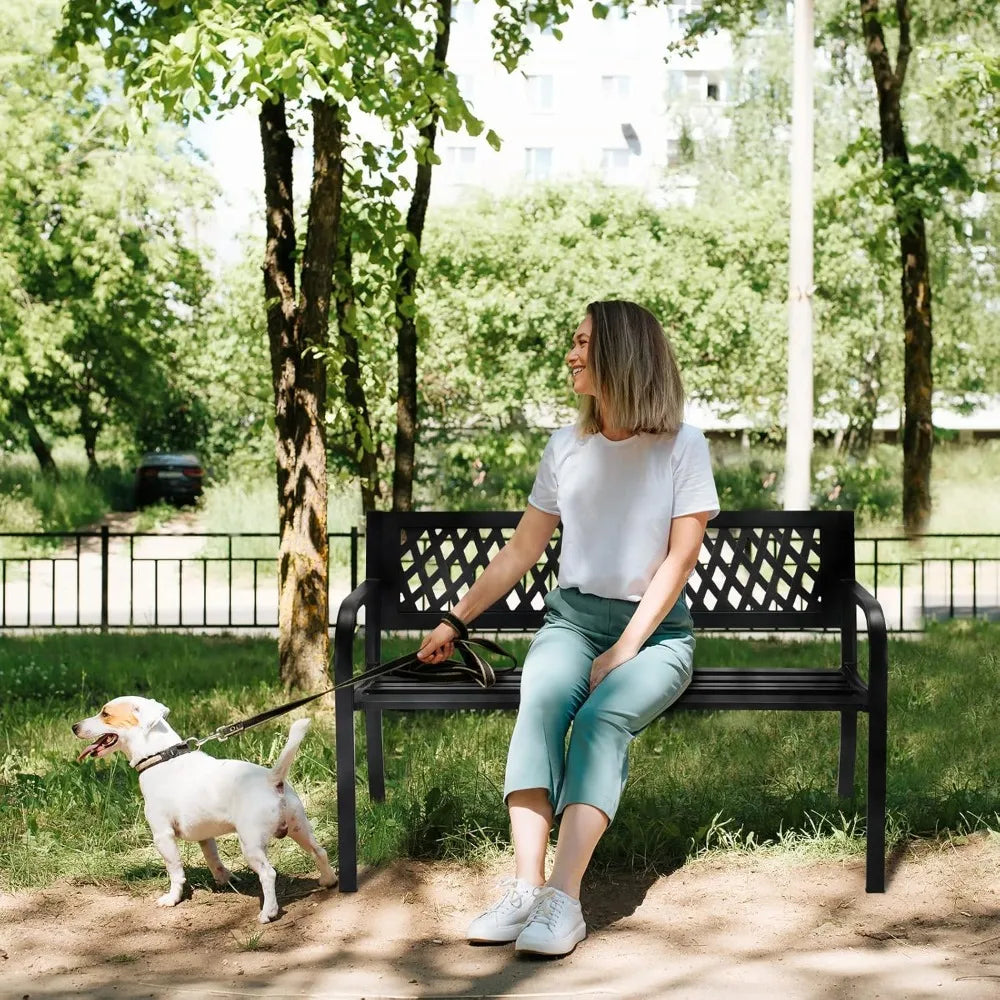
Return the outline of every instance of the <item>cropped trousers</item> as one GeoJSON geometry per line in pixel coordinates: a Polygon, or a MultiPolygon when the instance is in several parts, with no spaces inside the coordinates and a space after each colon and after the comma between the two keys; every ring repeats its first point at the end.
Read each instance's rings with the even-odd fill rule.
{"type": "Polygon", "coordinates": [[[635,657],[611,671],[591,693],[589,683],[593,660],[617,642],[638,605],[634,602],[596,597],[571,588],[558,588],[547,594],[545,622],[534,637],[523,665],[519,709],[509,749],[504,788],[504,800],[515,790],[546,788],[556,817],[570,804],[587,803],[601,810],[611,822],[614,818],[628,774],[628,752],[632,739],[671,705],[690,684],[695,643],[690,615],[682,596],[635,657]]]}

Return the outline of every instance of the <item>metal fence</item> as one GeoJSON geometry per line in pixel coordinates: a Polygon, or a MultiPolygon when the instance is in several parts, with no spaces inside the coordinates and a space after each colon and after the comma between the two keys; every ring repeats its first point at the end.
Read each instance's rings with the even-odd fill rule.
{"type": "MultiPolygon", "coordinates": [[[[277,534],[258,533],[207,533],[167,534],[112,531],[106,527],[94,532],[0,534],[0,630],[96,628],[104,630],[134,629],[213,631],[257,630],[272,631],[277,628],[277,534]]],[[[890,631],[919,632],[928,620],[972,618],[1000,621],[1000,534],[934,535],[909,539],[897,535],[856,540],[857,577],[881,601],[890,631]]],[[[340,602],[358,583],[360,532],[355,528],[330,534],[330,612],[332,625],[340,602]]]]}
{"type": "MultiPolygon", "coordinates": [[[[278,619],[277,553],[278,535],[271,533],[186,533],[116,532],[104,527],[98,531],[24,534],[0,533],[0,630],[94,628],[102,629],[207,630],[277,629],[278,619]]],[[[330,558],[329,590],[332,623],[341,600],[358,584],[358,529],[342,532],[329,532],[330,558]]]]}

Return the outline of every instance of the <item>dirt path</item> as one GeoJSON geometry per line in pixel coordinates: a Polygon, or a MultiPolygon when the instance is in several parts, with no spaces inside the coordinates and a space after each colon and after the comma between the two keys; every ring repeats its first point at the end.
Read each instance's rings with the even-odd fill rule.
{"type": "Polygon", "coordinates": [[[490,895],[501,870],[479,871],[451,864],[400,863],[364,874],[357,894],[320,891],[313,879],[280,879],[281,918],[264,930],[259,950],[246,950],[257,930],[255,887],[249,872],[239,876],[243,894],[198,890],[179,907],[163,911],[123,890],[62,884],[40,892],[0,896],[0,996],[14,998],[266,998],[597,997],[760,998],[821,1000],[934,997],[981,1000],[1000,996],[1000,839],[976,836],[961,844],[925,846],[894,859],[888,893],[865,895],[862,859],[843,863],[760,857],[691,863],[664,878],[617,877],[585,886],[584,902],[591,935],[564,961],[515,959],[510,947],[470,947],[461,937],[468,918],[490,895]]]}

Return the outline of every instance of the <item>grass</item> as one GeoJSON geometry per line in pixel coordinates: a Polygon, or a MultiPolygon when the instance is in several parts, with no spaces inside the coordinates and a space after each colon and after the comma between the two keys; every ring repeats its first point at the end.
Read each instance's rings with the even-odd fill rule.
{"type": "MultiPolygon", "coordinates": [[[[151,844],[135,776],[120,755],[95,764],[74,762],[80,745],[68,728],[73,721],[93,713],[107,698],[126,693],[150,694],[174,708],[170,720],[182,736],[199,735],[282,702],[273,640],[175,635],[56,634],[3,640],[0,650],[0,884],[9,890],[41,886],[63,878],[123,886],[146,895],[163,887],[163,865],[151,844]]],[[[853,797],[841,801],[835,793],[839,720],[831,713],[682,712],[655,724],[633,744],[630,778],[617,818],[598,848],[596,866],[661,872],[704,852],[763,850],[848,856],[863,851],[865,724],[859,726],[859,766],[853,797]]],[[[1000,828],[1000,762],[994,742],[1000,723],[1000,626],[966,622],[932,628],[921,641],[890,640],[889,844],[1000,828]]],[[[379,864],[401,856],[484,861],[510,851],[506,815],[499,797],[513,713],[393,713],[386,717],[387,800],[372,804],[366,795],[363,738],[358,739],[360,852],[362,861],[379,864]]],[[[322,843],[335,851],[335,771],[332,712],[319,709],[292,774],[322,843]]],[[[699,640],[698,661],[705,664],[834,665],[838,649],[829,640],[791,643],[706,637],[699,640]]],[[[209,753],[272,761],[285,741],[287,717],[225,744],[207,744],[209,753]]],[[[271,860],[286,874],[311,874],[310,862],[287,840],[273,843],[271,860]]],[[[209,889],[213,883],[196,844],[181,847],[193,884],[209,889]]],[[[222,859],[239,874],[244,868],[233,838],[222,838],[222,859]]],[[[412,646],[412,641],[393,640],[384,651],[390,657],[412,646]]],[[[510,643],[523,657],[524,641],[510,643]]]]}
{"type": "MultiPolygon", "coordinates": [[[[208,533],[265,533],[276,536],[278,528],[278,505],[274,482],[261,474],[261,478],[233,479],[207,485],[202,505],[201,528],[208,533]]],[[[331,482],[328,499],[328,523],[330,532],[350,531],[350,526],[359,523],[361,515],[359,498],[356,485],[331,482]]],[[[245,558],[276,558],[277,548],[276,537],[233,539],[233,556],[245,558]]],[[[332,567],[343,569],[350,565],[350,541],[345,538],[333,538],[330,542],[330,559],[332,567]]],[[[209,539],[204,553],[212,557],[226,554],[225,539],[209,539]]]]}

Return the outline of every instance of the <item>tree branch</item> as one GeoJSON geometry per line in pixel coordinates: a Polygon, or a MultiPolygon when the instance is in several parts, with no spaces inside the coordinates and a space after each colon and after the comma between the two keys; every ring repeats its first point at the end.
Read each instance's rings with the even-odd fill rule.
{"type": "Polygon", "coordinates": [[[898,85],[889,57],[879,16],[879,0],[860,0],[863,33],[866,45],[866,51],[873,69],[876,85],[881,93],[893,89],[898,85]]]}
{"type": "Polygon", "coordinates": [[[336,256],[342,204],[344,163],[343,158],[341,125],[338,106],[332,100],[313,100],[312,108],[314,130],[313,173],[301,278],[301,311],[306,336],[304,346],[326,347],[334,263],[336,256]]]}
{"type": "Polygon", "coordinates": [[[896,0],[896,8],[900,32],[895,77],[897,86],[901,90],[903,86],[907,70],[909,57],[911,52],[910,23],[911,17],[908,0],[896,0]]]}
{"type": "Polygon", "coordinates": [[[284,99],[279,97],[278,101],[263,103],[259,117],[264,166],[266,227],[265,282],[269,316],[276,307],[289,320],[294,317],[295,303],[295,275],[294,271],[295,237],[292,186],[292,158],[294,145],[287,129],[284,99]]]}

